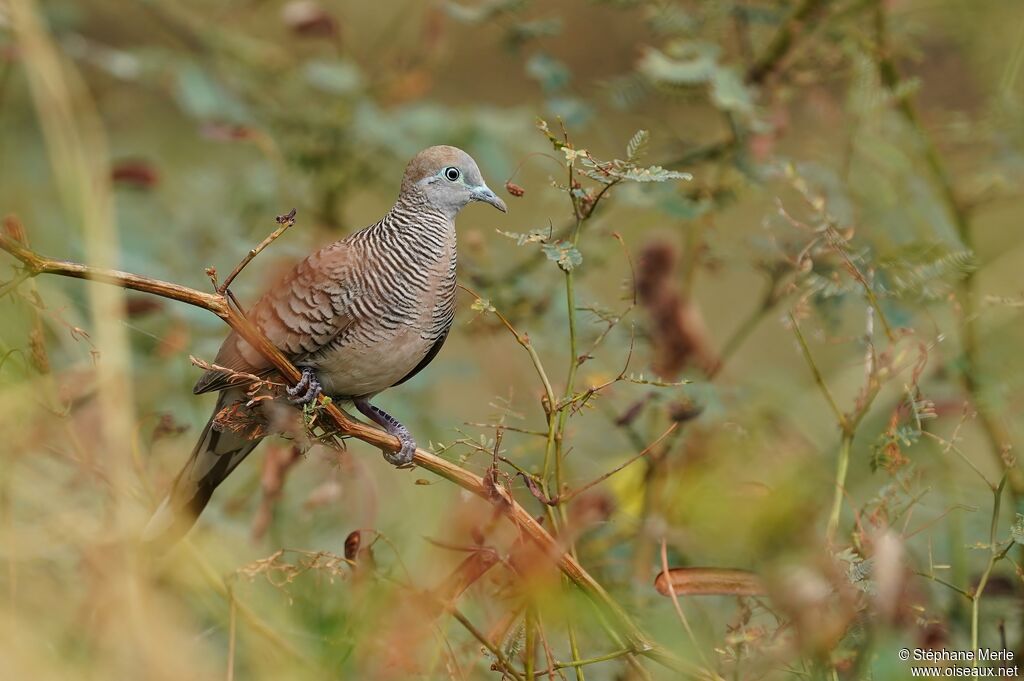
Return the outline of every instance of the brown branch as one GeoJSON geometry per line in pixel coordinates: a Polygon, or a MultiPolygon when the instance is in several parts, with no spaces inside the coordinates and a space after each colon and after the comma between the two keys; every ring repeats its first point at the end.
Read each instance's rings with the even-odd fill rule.
{"type": "Polygon", "coordinates": [[[120,271],[94,268],[77,263],[46,258],[23,246],[7,235],[0,233],[0,248],[19,260],[33,277],[39,274],[52,274],[110,284],[124,288],[152,294],[181,302],[208,310],[226,321],[231,313],[223,296],[203,292],[176,284],[120,271]]]}
{"type": "MultiPolygon", "coordinates": [[[[684,663],[666,649],[650,641],[626,612],[590,574],[503,487],[487,484],[483,478],[423,449],[416,449],[414,464],[433,473],[498,506],[511,522],[542,550],[559,568],[604,614],[610,629],[633,651],[681,673],[693,673],[684,663]]],[[[105,283],[156,295],[206,309],[221,318],[269,361],[287,382],[294,384],[301,378],[300,371],[252,323],[230,305],[225,294],[203,292],[183,286],[121,271],[93,268],[82,264],[46,258],[24,247],[5,235],[0,235],[0,248],[19,260],[33,276],[45,273],[105,283]]],[[[319,409],[344,437],[353,437],[383,450],[396,451],[401,447],[398,439],[381,430],[352,419],[322,395],[319,399],[319,409]]]]}

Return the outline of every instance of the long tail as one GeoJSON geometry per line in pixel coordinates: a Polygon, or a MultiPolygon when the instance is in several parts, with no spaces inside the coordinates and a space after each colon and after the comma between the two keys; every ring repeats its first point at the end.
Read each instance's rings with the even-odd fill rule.
{"type": "Polygon", "coordinates": [[[239,434],[226,430],[218,430],[213,427],[215,416],[225,407],[243,397],[243,392],[237,389],[221,391],[217,404],[198,441],[189,459],[177,476],[170,491],[153,514],[143,533],[143,541],[168,545],[175,542],[187,533],[209,501],[215,489],[259,443],[260,439],[250,440],[239,434]]]}

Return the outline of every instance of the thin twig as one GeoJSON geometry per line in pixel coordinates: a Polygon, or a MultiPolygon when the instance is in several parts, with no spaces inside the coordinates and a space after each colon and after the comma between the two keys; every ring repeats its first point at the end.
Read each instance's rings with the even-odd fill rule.
{"type": "MultiPolygon", "coordinates": [[[[989,536],[989,546],[990,556],[986,566],[972,597],[971,632],[971,650],[978,650],[979,640],[979,626],[980,602],[994,567],[997,562],[1006,556],[1015,543],[1012,541],[1008,542],[1000,550],[996,542],[996,535],[1000,513],[1002,493],[1007,481],[1007,476],[1004,472],[997,487],[992,490],[994,499],[989,536]]],[[[978,661],[976,658],[972,665],[975,669],[978,665],[978,661]]]]}
{"type": "Polygon", "coordinates": [[[277,216],[276,221],[279,226],[269,235],[255,247],[249,250],[245,257],[240,261],[232,271],[225,279],[221,285],[217,287],[218,292],[223,294],[228,292],[230,285],[238,275],[254,258],[295,223],[296,209],[293,208],[289,213],[277,216]]]}
{"type": "Polygon", "coordinates": [[[679,427],[680,423],[678,421],[671,423],[671,426],[640,452],[618,466],[607,472],[590,482],[580,487],[558,496],[558,502],[565,503],[609,478],[645,456],[649,453],[662,441],[672,433],[679,427]]]}
{"type": "Polygon", "coordinates": [[[510,662],[503,654],[499,648],[489,641],[485,634],[477,629],[467,617],[457,608],[453,606],[448,606],[448,612],[479,642],[494,656],[503,673],[507,674],[518,681],[522,681],[523,677],[518,671],[516,671],[510,662]]]}
{"type": "Polygon", "coordinates": [[[822,392],[834,414],[841,429],[845,432],[849,429],[847,418],[839,407],[825,381],[821,372],[813,358],[808,345],[801,331],[798,323],[791,311],[788,315],[790,322],[798,341],[803,354],[811,370],[816,383],[822,392]]]}

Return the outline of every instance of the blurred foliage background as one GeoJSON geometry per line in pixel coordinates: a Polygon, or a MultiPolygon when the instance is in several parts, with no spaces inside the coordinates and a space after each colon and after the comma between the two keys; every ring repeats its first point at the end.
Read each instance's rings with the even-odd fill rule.
{"type": "Polygon", "coordinates": [[[463,292],[453,335],[430,369],[380,400],[435,451],[481,474],[496,462],[501,482],[549,525],[649,634],[685,660],[685,672],[631,659],[602,629],[599,612],[521,546],[485,503],[421,472],[392,470],[366,445],[294,455],[287,442],[265,443],[222,488],[186,544],[163,558],[139,552],[134,537],[192,446],[211,400],[193,397],[191,355],[211,360],[226,330],[212,314],[109,287],[20,274],[3,263],[0,336],[0,665],[6,678],[523,678],[531,672],[551,678],[903,679],[910,675],[898,648],[1006,648],[1024,653],[1022,557],[1024,479],[1014,456],[1024,437],[1023,323],[1024,17],[1020,3],[1006,0],[570,0],[348,1],[0,0],[0,208],[7,230],[45,254],[209,288],[205,267],[226,272],[294,206],[299,222],[244,272],[234,290],[248,302],[296,257],[378,219],[393,201],[404,162],[425,145],[454,143],[470,152],[510,205],[508,216],[472,206],[459,218],[460,280],[480,297],[463,292]],[[680,611],[652,583],[663,567],[743,568],[758,575],[757,594],[690,595],[679,569],[680,611]],[[560,397],[559,481],[543,468],[548,420],[532,362],[494,313],[528,336],[560,397]],[[659,167],[609,188],[594,159],[659,167]],[[490,546],[502,560],[479,575],[459,563],[485,555],[490,546]],[[452,596],[459,613],[440,612],[422,592],[452,596]],[[560,491],[568,500],[554,513],[539,500],[560,491]],[[643,456],[593,487],[584,486],[642,452],[643,456]]]}

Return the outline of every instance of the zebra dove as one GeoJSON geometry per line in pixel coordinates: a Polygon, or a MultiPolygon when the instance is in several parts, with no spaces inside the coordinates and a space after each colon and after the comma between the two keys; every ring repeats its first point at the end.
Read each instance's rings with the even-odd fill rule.
{"type": "MultiPolygon", "coordinates": [[[[399,421],[369,401],[380,392],[409,380],[434,359],[449,333],[455,310],[456,276],[456,214],[471,201],[483,201],[505,212],[507,207],[484,182],[475,160],[460,149],[435,145],[417,154],[406,167],[398,200],[380,221],[325,247],[300,262],[256,303],[248,315],[251,321],[302,370],[302,379],[288,391],[288,401],[297,406],[315,400],[321,391],[339,402],[352,402],[359,412],[401,440],[400,451],[383,453],[388,462],[400,467],[411,462],[416,446],[411,433],[399,421]]],[[[189,530],[217,487],[260,442],[214,422],[221,410],[245,401],[245,387],[239,373],[267,376],[274,372],[265,359],[235,332],[224,341],[214,363],[231,371],[209,370],[196,383],[193,393],[220,392],[216,407],[191,455],[144,531],[144,540],[173,541],[189,530]]]]}

